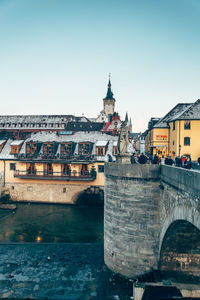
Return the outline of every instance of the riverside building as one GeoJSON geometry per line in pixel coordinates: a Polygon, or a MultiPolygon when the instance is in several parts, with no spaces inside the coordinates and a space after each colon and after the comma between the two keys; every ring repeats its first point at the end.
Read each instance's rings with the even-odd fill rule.
{"type": "Polygon", "coordinates": [[[173,159],[177,156],[182,156],[186,155],[190,157],[195,161],[200,157],[199,137],[200,129],[200,100],[195,101],[197,102],[191,103],[179,103],[162,118],[157,121],[154,125],[149,128],[147,133],[145,136],[146,151],[149,155],[153,155],[157,154],[161,157],[171,156],[173,159]]]}
{"type": "MultiPolygon", "coordinates": [[[[103,100],[103,111],[100,113],[101,117],[90,119],[84,116],[78,117],[71,115],[36,115],[0,116],[0,172],[3,172],[3,191],[9,194],[11,198],[16,201],[32,201],[45,202],[68,203],[75,203],[80,195],[86,192],[96,194],[103,192],[104,186],[104,161],[114,161],[117,154],[117,146],[118,134],[122,123],[120,119],[119,114],[115,112],[115,102],[111,88],[111,82],[109,78],[108,88],[106,96],[103,100]]],[[[128,122],[131,131],[132,122],[128,122]]]]}
{"type": "Polygon", "coordinates": [[[75,203],[79,194],[85,191],[94,193],[104,189],[104,162],[110,160],[114,160],[117,152],[117,137],[100,132],[77,132],[73,134],[65,134],[59,135],[55,132],[39,132],[33,134],[28,138],[24,140],[0,140],[0,170],[4,175],[4,190],[9,193],[12,200],[19,201],[34,201],[45,202],[68,203],[75,203]]]}

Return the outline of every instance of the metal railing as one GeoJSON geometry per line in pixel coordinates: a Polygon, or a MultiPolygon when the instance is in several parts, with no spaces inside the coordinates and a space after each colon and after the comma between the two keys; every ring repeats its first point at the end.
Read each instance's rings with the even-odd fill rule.
{"type": "Polygon", "coordinates": [[[87,171],[76,172],[76,171],[56,172],[52,170],[39,171],[35,170],[30,171],[28,170],[15,170],[14,175],[14,177],[25,178],[33,178],[37,179],[41,178],[58,179],[78,180],[81,179],[81,180],[86,179],[94,180],[96,178],[96,174],[95,173],[91,173],[87,171]]]}
{"type": "Polygon", "coordinates": [[[47,154],[49,155],[41,154],[15,154],[15,157],[20,160],[24,160],[28,159],[35,160],[59,160],[76,161],[90,161],[98,159],[96,155],[68,155],[60,154],[62,155],[56,154],[47,154]]]}

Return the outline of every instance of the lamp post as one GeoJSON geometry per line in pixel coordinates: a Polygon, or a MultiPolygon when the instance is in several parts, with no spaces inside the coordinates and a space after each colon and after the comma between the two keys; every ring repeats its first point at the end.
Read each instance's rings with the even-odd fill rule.
{"type": "Polygon", "coordinates": [[[179,143],[179,156],[180,158],[181,150],[181,145],[179,143]]]}

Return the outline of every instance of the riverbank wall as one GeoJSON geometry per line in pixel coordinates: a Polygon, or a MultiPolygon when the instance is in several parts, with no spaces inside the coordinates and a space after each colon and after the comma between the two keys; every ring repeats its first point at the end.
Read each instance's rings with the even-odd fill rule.
{"type": "Polygon", "coordinates": [[[3,187],[3,192],[9,194],[12,201],[19,202],[29,202],[46,203],[69,204],[75,204],[81,195],[85,194],[89,197],[100,194],[100,196],[103,203],[103,196],[104,186],[94,186],[90,185],[90,186],[83,184],[67,184],[66,182],[58,183],[51,183],[47,182],[35,183],[34,182],[28,183],[7,183],[5,187],[3,187]]]}

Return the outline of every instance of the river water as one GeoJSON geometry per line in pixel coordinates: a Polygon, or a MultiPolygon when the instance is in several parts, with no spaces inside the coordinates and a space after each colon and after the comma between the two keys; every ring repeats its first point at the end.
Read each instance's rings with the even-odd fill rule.
{"type": "Polygon", "coordinates": [[[105,266],[103,256],[103,206],[92,207],[86,206],[41,204],[17,203],[17,210],[13,212],[11,211],[0,210],[0,298],[9,298],[62,299],[78,299],[85,300],[90,299],[99,300],[114,299],[127,300],[132,299],[132,283],[114,274],[105,266]]]}
{"type": "MultiPolygon", "coordinates": [[[[17,298],[26,298],[33,297],[32,291],[37,299],[51,298],[56,299],[57,295],[61,290],[57,290],[57,286],[62,287],[62,291],[64,299],[94,299],[98,300],[113,299],[128,300],[132,299],[132,281],[125,279],[114,274],[106,268],[103,258],[103,206],[92,207],[86,206],[41,204],[36,204],[22,203],[17,205],[17,210],[13,212],[9,211],[0,210],[0,245],[0,278],[6,278],[0,281],[2,288],[0,292],[0,297],[7,295],[7,286],[14,292],[10,296],[17,298]],[[53,257],[54,262],[55,274],[59,274],[55,278],[55,282],[54,294],[52,294],[51,287],[43,278],[52,270],[51,262],[53,257]],[[17,278],[25,273],[27,277],[27,282],[22,282],[24,288],[17,288],[16,282],[10,276],[17,278]],[[39,280],[39,287],[35,286],[35,280],[39,280]],[[48,255],[50,259],[50,265],[47,264],[48,255]],[[14,259],[14,269],[9,270],[13,264],[14,259]],[[28,277],[31,269],[31,273],[32,279],[28,277]],[[33,247],[26,243],[34,243],[33,247]],[[25,267],[28,261],[30,266],[25,267]],[[18,243],[15,245],[10,245],[10,243],[18,243]],[[72,298],[67,298],[70,293],[72,298]],[[41,271],[39,276],[39,266],[41,271]],[[82,281],[82,287],[79,285],[82,281]]],[[[48,278],[51,283],[53,274],[48,278]]]]}
{"type": "Polygon", "coordinates": [[[41,242],[50,243],[103,243],[103,206],[94,207],[69,205],[34,204],[24,204],[17,204],[17,210],[13,212],[0,210],[0,242],[34,242],[43,243],[41,242]]]}

